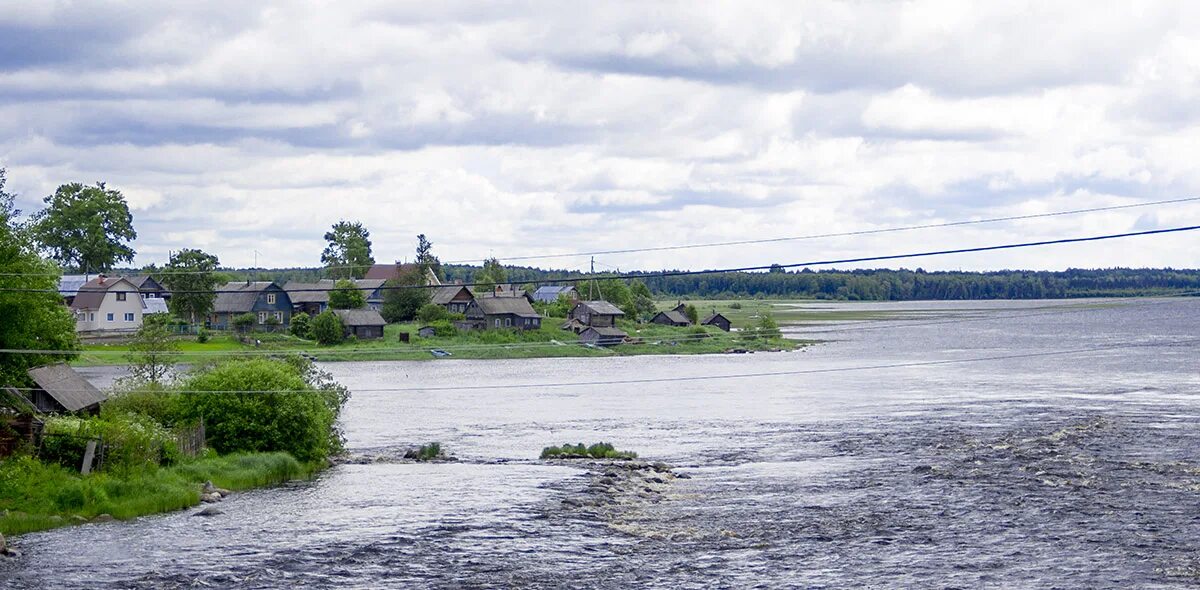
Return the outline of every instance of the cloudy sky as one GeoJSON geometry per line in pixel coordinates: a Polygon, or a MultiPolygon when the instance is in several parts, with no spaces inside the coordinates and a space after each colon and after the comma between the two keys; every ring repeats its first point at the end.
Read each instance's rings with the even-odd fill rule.
{"type": "MultiPolygon", "coordinates": [[[[60,183],[104,181],[125,193],[135,214],[137,263],[164,262],[168,250],[199,246],[228,264],[273,266],[318,265],[323,232],[338,219],[362,220],[371,231],[378,260],[411,258],[417,232],[429,235],[443,261],[801,235],[1025,214],[1200,195],[1200,6],[1193,2],[782,2],[778,3],[362,2],[265,3],[251,10],[245,2],[0,2],[0,162],[27,213],[60,183]]],[[[972,227],[747,246],[597,257],[598,268],[711,268],[1067,237],[1200,223],[1200,203],[972,227]]],[[[964,269],[1154,266],[1200,267],[1200,234],[1179,235],[905,262],[908,267],[964,269]]],[[[583,268],[586,257],[544,260],[554,267],[583,268]]]]}

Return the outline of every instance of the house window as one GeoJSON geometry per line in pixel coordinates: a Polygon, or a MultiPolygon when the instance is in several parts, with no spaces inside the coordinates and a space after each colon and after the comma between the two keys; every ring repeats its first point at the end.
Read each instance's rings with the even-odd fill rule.
{"type": "Polygon", "coordinates": [[[90,313],[88,314],[89,318],[88,321],[91,322],[95,322],[95,315],[94,313],[90,313]]]}
{"type": "Polygon", "coordinates": [[[134,320],[134,313],[125,313],[124,317],[126,322],[133,322],[134,320]]]}
{"type": "Polygon", "coordinates": [[[512,322],[511,318],[505,318],[504,323],[505,323],[505,327],[511,327],[512,323],[512,322]]]}
{"type": "Polygon", "coordinates": [[[267,312],[259,312],[258,315],[258,323],[261,324],[265,324],[267,316],[267,312]]]}
{"type": "Polygon", "coordinates": [[[276,304],[276,294],[270,293],[272,294],[267,294],[267,304],[272,305],[276,304]]]}
{"type": "Polygon", "coordinates": [[[502,327],[501,326],[501,320],[500,318],[496,318],[494,321],[494,324],[496,328],[502,327]]]}
{"type": "Polygon", "coordinates": [[[127,297],[127,293],[123,292],[117,292],[116,295],[116,300],[119,301],[125,301],[127,300],[126,295],[127,297]]]}
{"type": "Polygon", "coordinates": [[[273,315],[276,320],[281,323],[283,322],[283,313],[279,311],[275,311],[273,315]]]}
{"type": "Polygon", "coordinates": [[[114,314],[112,313],[107,313],[106,317],[106,321],[110,322],[114,321],[114,314]]]}

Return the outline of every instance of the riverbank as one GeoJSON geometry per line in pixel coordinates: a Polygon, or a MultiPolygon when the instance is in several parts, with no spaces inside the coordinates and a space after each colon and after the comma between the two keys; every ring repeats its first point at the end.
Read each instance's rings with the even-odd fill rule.
{"type": "Polygon", "coordinates": [[[150,467],[127,474],[96,473],[85,475],[61,466],[47,464],[29,457],[12,457],[0,462],[0,533],[9,536],[72,525],[111,520],[126,520],[152,514],[181,510],[200,505],[203,484],[210,481],[217,488],[239,491],[276,485],[292,480],[310,478],[322,468],[323,462],[301,463],[289,454],[277,452],[236,454],[208,457],[169,467],[150,467]]]}
{"type": "MultiPolygon", "coordinates": [[[[321,362],[386,360],[431,360],[444,357],[433,355],[432,350],[446,351],[451,358],[480,359],[502,359],[700,354],[718,354],[733,351],[780,351],[793,350],[816,342],[773,337],[750,338],[739,332],[725,332],[713,326],[677,327],[631,323],[619,326],[630,335],[631,342],[609,347],[595,347],[582,344],[574,333],[559,329],[559,321],[549,319],[540,329],[523,331],[495,330],[460,332],[450,336],[423,338],[417,335],[419,323],[392,324],[385,327],[384,337],[377,340],[361,340],[326,346],[286,334],[250,334],[243,341],[231,334],[217,334],[202,344],[189,337],[179,339],[180,350],[176,360],[181,363],[195,363],[242,354],[260,354],[265,351],[306,355],[321,362]],[[400,342],[401,332],[409,334],[409,342],[400,342]]],[[[81,354],[72,364],[79,366],[114,365],[127,364],[127,344],[106,342],[86,344],[81,354]]]]}

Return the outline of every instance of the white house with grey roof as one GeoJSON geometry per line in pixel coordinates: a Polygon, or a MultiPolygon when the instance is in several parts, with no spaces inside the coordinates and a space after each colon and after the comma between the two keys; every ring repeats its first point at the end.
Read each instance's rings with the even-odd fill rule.
{"type": "Polygon", "coordinates": [[[137,285],[122,277],[108,277],[101,275],[79,287],[69,306],[76,319],[76,332],[111,332],[134,331],[141,327],[145,307],[137,285]]]}

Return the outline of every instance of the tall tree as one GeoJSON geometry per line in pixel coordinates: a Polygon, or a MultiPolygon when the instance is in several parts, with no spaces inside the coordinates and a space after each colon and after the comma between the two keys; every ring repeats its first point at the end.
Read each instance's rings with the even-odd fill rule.
{"type": "Polygon", "coordinates": [[[391,323],[409,321],[415,318],[418,311],[422,306],[430,302],[431,298],[430,289],[422,288],[425,284],[425,276],[421,273],[419,268],[415,268],[386,283],[388,288],[384,293],[384,302],[380,313],[386,321],[391,323]]]}
{"type": "Polygon", "coordinates": [[[65,267],[74,268],[84,272],[99,272],[109,270],[119,262],[131,262],[136,252],[127,244],[138,236],[132,225],[132,215],[122,194],[100,182],[94,186],[72,183],[59,186],[55,193],[45,198],[46,208],[34,215],[31,225],[33,237],[51,257],[65,267]]]}
{"type": "Polygon", "coordinates": [[[372,256],[371,243],[369,239],[370,234],[361,223],[342,220],[332,226],[332,231],[324,233],[324,238],[328,243],[321,256],[321,261],[327,268],[327,274],[332,278],[342,278],[351,279],[363,277],[371,265],[375,262],[372,256]]]}
{"type": "Polygon", "coordinates": [[[136,380],[142,383],[150,383],[160,385],[170,376],[174,364],[178,361],[180,346],[163,320],[153,316],[165,316],[165,314],[150,314],[129,343],[129,353],[128,358],[130,374],[136,380]]]}
{"type": "Polygon", "coordinates": [[[430,271],[439,279],[443,278],[440,260],[432,254],[432,243],[426,237],[424,233],[417,236],[418,244],[416,251],[416,261],[418,265],[422,270],[423,275],[430,271]]]}
{"type": "Polygon", "coordinates": [[[365,307],[366,303],[364,292],[358,288],[356,284],[352,281],[347,279],[341,279],[336,282],[334,289],[329,292],[329,307],[333,309],[359,309],[365,307]]]}
{"type": "MultiPolygon", "coordinates": [[[[0,348],[7,349],[73,351],[79,348],[74,319],[57,293],[59,273],[55,265],[39,257],[29,236],[14,220],[19,213],[14,206],[14,196],[4,191],[5,171],[0,168],[0,319],[0,348]]],[[[70,354],[0,354],[0,384],[27,384],[29,380],[25,372],[29,368],[70,359],[70,354]]]]}
{"type": "Polygon", "coordinates": [[[507,282],[507,271],[497,258],[492,257],[485,260],[481,271],[475,275],[473,282],[478,285],[478,291],[483,292],[493,290],[497,284],[502,284],[507,282]]]}
{"type": "Polygon", "coordinates": [[[216,297],[215,289],[221,279],[215,273],[219,263],[217,257],[197,249],[184,249],[172,255],[168,263],[164,267],[160,282],[173,292],[168,304],[172,313],[179,317],[188,319],[190,323],[194,324],[210,312],[216,297]]]}

